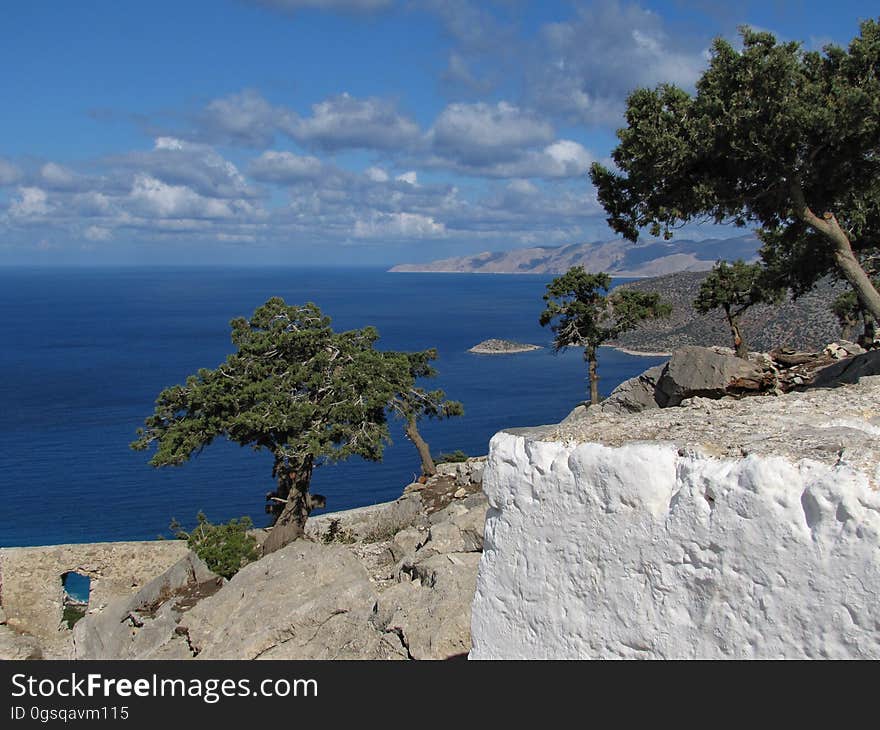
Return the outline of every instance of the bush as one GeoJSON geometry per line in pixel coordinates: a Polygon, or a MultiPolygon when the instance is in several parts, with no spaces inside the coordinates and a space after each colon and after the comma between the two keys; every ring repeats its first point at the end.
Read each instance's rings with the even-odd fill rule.
{"type": "Polygon", "coordinates": [[[256,540],[248,531],[253,528],[253,521],[248,517],[235,518],[224,524],[215,525],[209,522],[204,513],[200,511],[197,516],[198,525],[189,533],[183,530],[180,524],[173,519],[170,528],[178,539],[186,539],[190,548],[204,561],[211,570],[225,578],[229,579],[245,565],[258,559],[260,555],[256,540]]]}
{"type": "Polygon", "coordinates": [[[441,453],[434,459],[435,463],[461,463],[467,461],[470,457],[463,451],[460,449],[450,453],[441,453]]]}

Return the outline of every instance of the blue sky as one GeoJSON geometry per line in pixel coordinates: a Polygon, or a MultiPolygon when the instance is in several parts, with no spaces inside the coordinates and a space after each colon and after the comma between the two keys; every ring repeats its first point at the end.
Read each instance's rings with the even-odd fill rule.
{"type": "MultiPolygon", "coordinates": [[[[830,13],[825,3],[776,1],[724,4],[694,0],[671,2],[528,2],[524,0],[225,0],[139,3],[97,0],[5,3],[0,11],[0,96],[0,264],[199,263],[270,264],[388,264],[485,251],[613,238],[585,172],[592,161],[608,159],[629,90],[668,81],[689,89],[705,66],[708,46],[715,35],[735,39],[738,25],[748,24],[816,49],[829,42],[845,45],[858,31],[858,20],[877,16],[876,2],[838,2],[830,13]]],[[[719,230],[690,229],[694,237],[717,234],[719,230]]]]}

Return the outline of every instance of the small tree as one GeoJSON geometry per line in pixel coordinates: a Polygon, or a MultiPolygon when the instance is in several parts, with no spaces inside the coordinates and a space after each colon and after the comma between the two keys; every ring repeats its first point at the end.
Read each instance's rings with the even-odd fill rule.
{"type": "Polygon", "coordinates": [[[197,515],[197,526],[187,533],[176,520],[172,520],[170,528],[176,538],[187,540],[188,545],[206,564],[214,573],[229,579],[245,565],[259,559],[259,551],[255,537],[248,532],[254,525],[249,517],[235,518],[224,524],[215,525],[209,522],[204,513],[200,511],[197,515]]]}
{"type": "Polygon", "coordinates": [[[742,336],[739,321],[740,316],[750,307],[759,303],[778,303],[781,299],[785,290],[768,283],[765,270],[759,263],[748,264],[741,260],[737,260],[732,264],[722,261],[717,262],[700,287],[694,306],[697,311],[704,314],[718,308],[724,311],[733,339],[737,357],[748,359],[748,347],[742,336]]]}
{"type": "Polygon", "coordinates": [[[617,289],[610,293],[611,277],[606,273],[591,274],[578,265],[547,285],[547,292],[542,296],[547,305],[540,317],[540,325],[545,326],[555,321],[551,328],[555,335],[553,343],[554,350],[558,352],[572,346],[584,346],[584,359],[588,365],[591,405],[599,404],[597,352],[599,346],[633,329],[645,319],[669,316],[672,306],[661,301],[659,294],[641,292],[631,289],[617,289]]]}
{"type": "Polygon", "coordinates": [[[409,379],[409,362],[405,356],[379,352],[373,347],[379,335],[372,327],[335,333],[317,305],[290,306],[276,296],[258,308],[250,319],[238,318],[231,322],[233,343],[237,350],[214,370],[202,369],[187,378],[185,385],[175,385],[160,392],[155,409],[131,446],[138,451],[158,446],[149,464],[158,467],[182,464],[218,437],[271,453],[277,488],[266,496],[274,524],[298,528],[277,532],[271,550],[299,535],[313,506],[323,506],[323,497],[308,494],[313,470],[323,463],[338,461],[357,455],[369,460],[380,460],[388,437],[385,409],[396,392],[395,384],[409,379]]]}
{"type": "Polygon", "coordinates": [[[430,447],[423,439],[418,429],[418,421],[424,417],[440,419],[463,415],[464,411],[461,402],[445,400],[445,393],[441,390],[427,391],[415,385],[417,379],[435,377],[438,371],[430,364],[438,355],[436,348],[420,352],[405,353],[409,366],[409,378],[402,385],[391,401],[391,407],[396,414],[404,420],[406,437],[414,444],[420,457],[422,473],[428,476],[436,474],[436,468],[430,452],[430,447]]]}
{"type": "Polygon", "coordinates": [[[634,91],[627,100],[626,127],[618,131],[620,143],[611,154],[618,172],[594,163],[589,173],[612,228],[634,241],[643,227],[670,238],[674,227],[695,219],[759,225],[763,259],[796,294],[812,287],[816,280],[836,268],[851,285],[864,309],[880,321],[880,295],[858,260],[859,254],[878,245],[880,226],[880,24],[869,19],[846,49],[827,45],[822,52],[804,52],[798,43],[777,43],[773,35],[743,28],[741,51],[722,39],[715,40],[708,69],[697,82],[695,96],[669,84],[634,91]]]}

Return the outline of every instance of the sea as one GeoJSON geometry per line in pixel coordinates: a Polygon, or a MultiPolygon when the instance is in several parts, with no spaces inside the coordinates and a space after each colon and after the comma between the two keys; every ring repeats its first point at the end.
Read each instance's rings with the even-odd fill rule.
{"type": "MultiPolygon", "coordinates": [[[[231,350],[229,320],[250,314],[270,296],[281,296],[290,304],[317,303],[338,330],[374,325],[380,332],[379,349],[411,351],[437,347],[439,376],[423,384],[463,403],[466,415],[442,421],[424,421],[419,425],[434,454],[461,450],[470,455],[486,455],[491,436],[501,429],[556,423],[587,397],[586,368],[578,348],[555,355],[550,347],[551,332],[538,324],[548,275],[393,274],[378,269],[304,268],[2,268],[0,276],[0,547],[144,539],[168,536],[172,518],[189,527],[200,510],[214,523],[249,515],[257,526],[267,525],[264,496],[273,488],[271,455],[219,440],[180,467],[149,467],[149,454],[128,448],[161,390],[203,367],[215,368],[231,350]],[[489,337],[545,345],[544,350],[508,355],[474,355],[467,349],[489,337]]],[[[396,499],[419,472],[419,458],[397,422],[391,421],[391,442],[379,464],[356,458],[316,469],[311,491],[325,495],[330,512],[396,499]]],[[[599,356],[600,389],[604,395],[622,381],[663,360],[602,348],[599,356]]]]}

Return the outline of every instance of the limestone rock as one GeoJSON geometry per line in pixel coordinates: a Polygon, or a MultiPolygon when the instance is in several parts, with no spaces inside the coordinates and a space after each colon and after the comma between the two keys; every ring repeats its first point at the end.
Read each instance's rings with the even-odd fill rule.
{"type": "Polygon", "coordinates": [[[719,398],[731,393],[749,391],[757,391],[770,387],[771,381],[763,368],[752,362],[708,348],[689,346],[674,351],[672,356],[657,384],[657,391],[667,398],[665,406],[677,405],[687,398],[698,397],[719,398]]]}
{"type": "Polygon", "coordinates": [[[412,555],[424,544],[428,537],[426,532],[415,528],[408,528],[399,532],[393,537],[389,546],[393,561],[398,562],[402,560],[406,557],[412,555]]]}
{"type": "MultiPolygon", "coordinates": [[[[601,411],[606,412],[631,413],[653,408],[664,407],[668,404],[669,396],[657,387],[659,382],[667,369],[667,364],[661,364],[645,371],[639,375],[620,384],[600,405],[601,411]]],[[[576,410],[568,418],[574,420],[582,416],[581,412],[576,410]]],[[[582,407],[584,413],[588,410],[582,407]]]]}
{"type": "MultiPolygon", "coordinates": [[[[190,552],[165,572],[150,582],[129,598],[117,599],[98,612],[88,614],[73,626],[75,659],[149,659],[162,657],[167,658],[168,651],[165,645],[172,641],[180,616],[187,607],[201,596],[215,590],[224,580],[213,573],[195,553],[190,552]]],[[[191,651],[187,653],[176,658],[192,657],[191,651]]]]}
{"type": "Polygon", "coordinates": [[[398,634],[412,659],[446,659],[466,654],[470,648],[470,607],[472,602],[480,553],[453,553],[434,555],[410,567],[418,581],[397,583],[380,594],[373,622],[382,632],[398,634]]]}
{"type": "Polygon", "coordinates": [[[182,619],[180,626],[199,659],[354,659],[405,658],[405,652],[380,633],[369,629],[376,597],[364,567],[350,551],[341,545],[325,545],[299,540],[245,567],[216,594],[203,600],[182,619]]]}
{"type": "Polygon", "coordinates": [[[848,359],[843,359],[818,371],[810,384],[814,387],[830,387],[842,384],[850,384],[858,382],[862,377],[880,375],[880,349],[875,349],[848,359]]]}
{"type": "Polygon", "coordinates": [[[389,535],[418,523],[424,519],[422,494],[417,491],[412,491],[393,501],[365,507],[310,517],[306,524],[305,535],[308,539],[319,542],[343,542],[375,537],[381,535],[389,535]]]}
{"type": "Polygon", "coordinates": [[[0,625],[0,660],[35,660],[43,658],[42,648],[36,638],[27,634],[17,632],[5,625],[0,625]]]}

